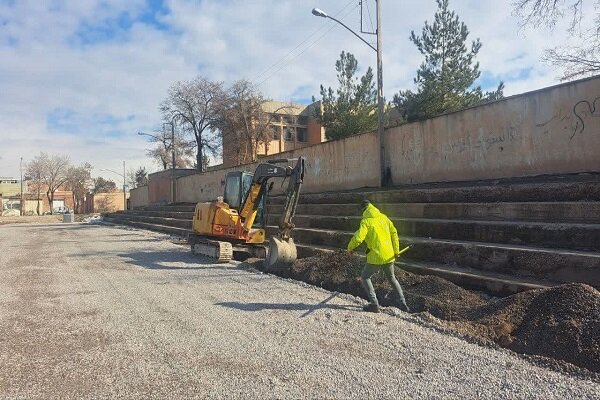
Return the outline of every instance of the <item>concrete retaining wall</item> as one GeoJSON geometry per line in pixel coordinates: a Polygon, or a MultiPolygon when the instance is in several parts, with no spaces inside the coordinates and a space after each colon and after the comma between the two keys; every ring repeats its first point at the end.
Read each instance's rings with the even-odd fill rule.
{"type": "MultiPolygon", "coordinates": [[[[390,170],[393,184],[476,180],[537,175],[600,171],[600,76],[510,97],[499,101],[424,121],[387,129],[384,135],[386,165],[390,170]]],[[[307,173],[303,192],[343,191],[364,187],[376,187],[379,182],[379,168],[376,133],[368,133],[340,140],[328,142],[274,155],[266,158],[295,158],[301,155],[307,157],[307,173]]],[[[223,193],[222,183],[227,172],[234,170],[255,170],[256,163],[237,167],[213,170],[205,173],[176,178],[176,201],[181,202],[211,201],[223,193]]],[[[170,201],[170,174],[165,172],[150,175],[148,200],[150,204],[170,201]]]]}
{"type": "Polygon", "coordinates": [[[600,170],[600,76],[507,98],[500,101],[420,122],[389,129],[385,132],[386,164],[391,169],[393,184],[472,180],[547,174],[561,174],[600,170]]]}
{"type": "MultiPolygon", "coordinates": [[[[336,190],[348,190],[360,187],[377,187],[379,173],[378,170],[377,141],[375,133],[368,133],[341,140],[329,142],[271,156],[264,159],[285,158],[296,158],[303,155],[307,158],[305,183],[302,189],[303,193],[315,193],[336,190]]],[[[229,168],[183,177],[177,179],[177,202],[186,202],[210,201],[223,194],[223,183],[228,172],[238,170],[254,171],[256,163],[237,167],[229,168]]],[[[275,185],[273,195],[281,189],[280,185],[275,185]]]]}
{"type": "Polygon", "coordinates": [[[148,205],[149,204],[148,191],[148,186],[141,186],[130,191],[130,205],[132,209],[148,205]]]}
{"type": "Polygon", "coordinates": [[[86,200],[87,204],[86,203],[87,212],[97,213],[112,212],[125,209],[126,199],[130,197],[130,193],[126,193],[124,198],[122,190],[121,192],[99,193],[94,194],[89,196],[86,200]]]}

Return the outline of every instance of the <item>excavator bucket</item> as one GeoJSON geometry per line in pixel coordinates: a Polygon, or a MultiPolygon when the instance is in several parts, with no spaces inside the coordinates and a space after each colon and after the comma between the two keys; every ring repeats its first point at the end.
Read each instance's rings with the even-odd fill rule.
{"type": "Polygon", "coordinates": [[[282,269],[291,267],[297,258],[297,249],[292,238],[290,238],[286,241],[276,237],[270,237],[268,252],[265,260],[267,269],[282,269]]]}

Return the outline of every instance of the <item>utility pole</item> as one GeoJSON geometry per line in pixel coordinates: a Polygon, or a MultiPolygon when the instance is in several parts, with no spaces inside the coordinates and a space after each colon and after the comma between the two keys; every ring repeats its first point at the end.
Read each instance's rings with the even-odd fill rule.
{"type": "Polygon", "coordinates": [[[24,204],[23,189],[23,171],[22,167],[23,161],[23,157],[20,157],[20,216],[23,216],[24,210],[24,204]]]}
{"type": "MultiPolygon", "coordinates": [[[[175,173],[176,165],[175,142],[174,119],[173,117],[170,122],[166,122],[171,125],[171,146],[172,160],[171,183],[171,202],[174,203],[176,202],[176,182],[175,173]]],[[[163,127],[164,130],[164,124],[163,127]]]]}
{"type": "Polygon", "coordinates": [[[381,0],[376,0],[377,30],[376,29],[377,39],[377,63],[378,107],[378,135],[380,166],[380,183],[381,187],[385,186],[388,182],[386,182],[385,150],[384,141],[384,106],[385,108],[383,93],[383,71],[382,48],[381,10],[381,0]]]}
{"type": "Polygon", "coordinates": [[[384,123],[385,107],[383,93],[383,72],[382,47],[381,10],[381,4],[382,0],[376,0],[376,8],[377,28],[375,33],[362,31],[362,16],[361,19],[361,33],[375,34],[377,37],[377,46],[375,47],[346,25],[342,21],[330,16],[322,10],[317,8],[313,8],[312,14],[319,17],[328,18],[338,23],[344,27],[377,53],[377,83],[378,117],[378,127],[377,134],[380,171],[380,178],[379,183],[380,187],[384,187],[387,183],[385,160],[384,131],[384,123]]]}
{"type": "Polygon", "coordinates": [[[126,196],[126,178],[125,165],[125,161],[123,161],[123,191],[124,207],[124,211],[128,210],[127,209],[126,196]]]}
{"type": "Polygon", "coordinates": [[[171,128],[171,140],[172,160],[172,167],[174,171],[176,167],[176,163],[175,144],[175,138],[174,125],[173,121],[170,122],[171,128]]]}

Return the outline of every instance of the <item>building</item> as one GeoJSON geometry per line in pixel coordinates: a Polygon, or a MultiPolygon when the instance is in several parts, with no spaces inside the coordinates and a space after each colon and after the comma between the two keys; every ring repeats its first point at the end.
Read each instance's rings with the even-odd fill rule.
{"type": "MultiPolygon", "coordinates": [[[[15,196],[20,194],[21,190],[21,181],[10,177],[0,177],[0,196],[7,197],[15,196]]],[[[27,186],[25,180],[23,183],[23,191],[27,193],[27,186]]]]}
{"type": "MultiPolygon", "coordinates": [[[[0,177],[0,215],[12,215],[16,213],[20,213],[21,181],[10,177],[0,177]]],[[[23,189],[26,193],[26,185],[23,181],[23,189]]]]}
{"type": "Polygon", "coordinates": [[[117,192],[88,194],[85,199],[85,213],[96,213],[113,212],[123,210],[127,207],[127,205],[130,193],[128,191],[124,197],[123,191],[115,191],[117,192]]]}
{"type": "MultiPolygon", "coordinates": [[[[46,187],[40,188],[39,199],[34,185],[28,185],[28,181],[23,180],[23,201],[24,199],[23,212],[26,215],[32,215],[37,214],[38,206],[39,201],[39,210],[40,214],[49,213],[51,209],[58,210],[73,209],[73,193],[68,190],[57,190],[54,194],[52,205],[50,205],[46,193],[46,187]]],[[[21,206],[21,181],[17,179],[5,177],[0,177],[0,210],[2,215],[11,215],[20,214],[21,206]]]]}
{"type": "Polygon", "coordinates": [[[264,103],[262,107],[267,116],[266,121],[268,128],[270,140],[256,145],[256,154],[251,154],[251,150],[241,148],[240,144],[233,140],[231,135],[226,132],[223,133],[223,166],[228,167],[252,162],[262,156],[275,154],[324,142],[326,140],[324,129],[316,118],[316,107],[320,107],[320,102],[316,102],[309,105],[303,105],[272,101],[264,103]]]}

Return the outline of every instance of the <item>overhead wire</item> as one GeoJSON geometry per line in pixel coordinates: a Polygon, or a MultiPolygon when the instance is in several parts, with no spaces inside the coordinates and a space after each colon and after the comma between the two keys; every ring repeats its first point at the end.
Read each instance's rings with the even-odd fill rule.
{"type": "MultiPolygon", "coordinates": [[[[295,51],[306,42],[315,35],[327,27],[323,25],[311,33],[308,37],[301,42],[277,61],[265,70],[256,76],[253,81],[259,80],[258,79],[263,76],[269,71],[276,66],[282,62],[295,51]]],[[[333,16],[335,17],[341,13],[355,1],[351,0],[341,9],[333,16]]]]}
{"type": "Polygon", "coordinates": [[[369,4],[369,0],[366,0],[364,1],[366,5],[367,11],[369,17],[371,28],[371,32],[375,32],[375,28],[374,27],[373,22],[370,11],[369,4]]]}
{"type": "MultiPolygon", "coordinates": [[[[279,68],[274,71],[270,74],[264,79],[257,84],[257,86],[260,86],[272,77],[277,73],[287,66],[287,63],[293,61],[302,55],[330,32],[338,26],[338,24],[332,21],[330,25],[330,28],[300,52],[289,60],[279,68]]],[[[360,5],[358,3],[354,8],[350,9],[341,19],[345,18],[348,15],[360,5]]],[[[349,5],[354,2],[353,0],[349,5]]],[[[340,15],[339,13],[334,16],[340,15]]]]}

